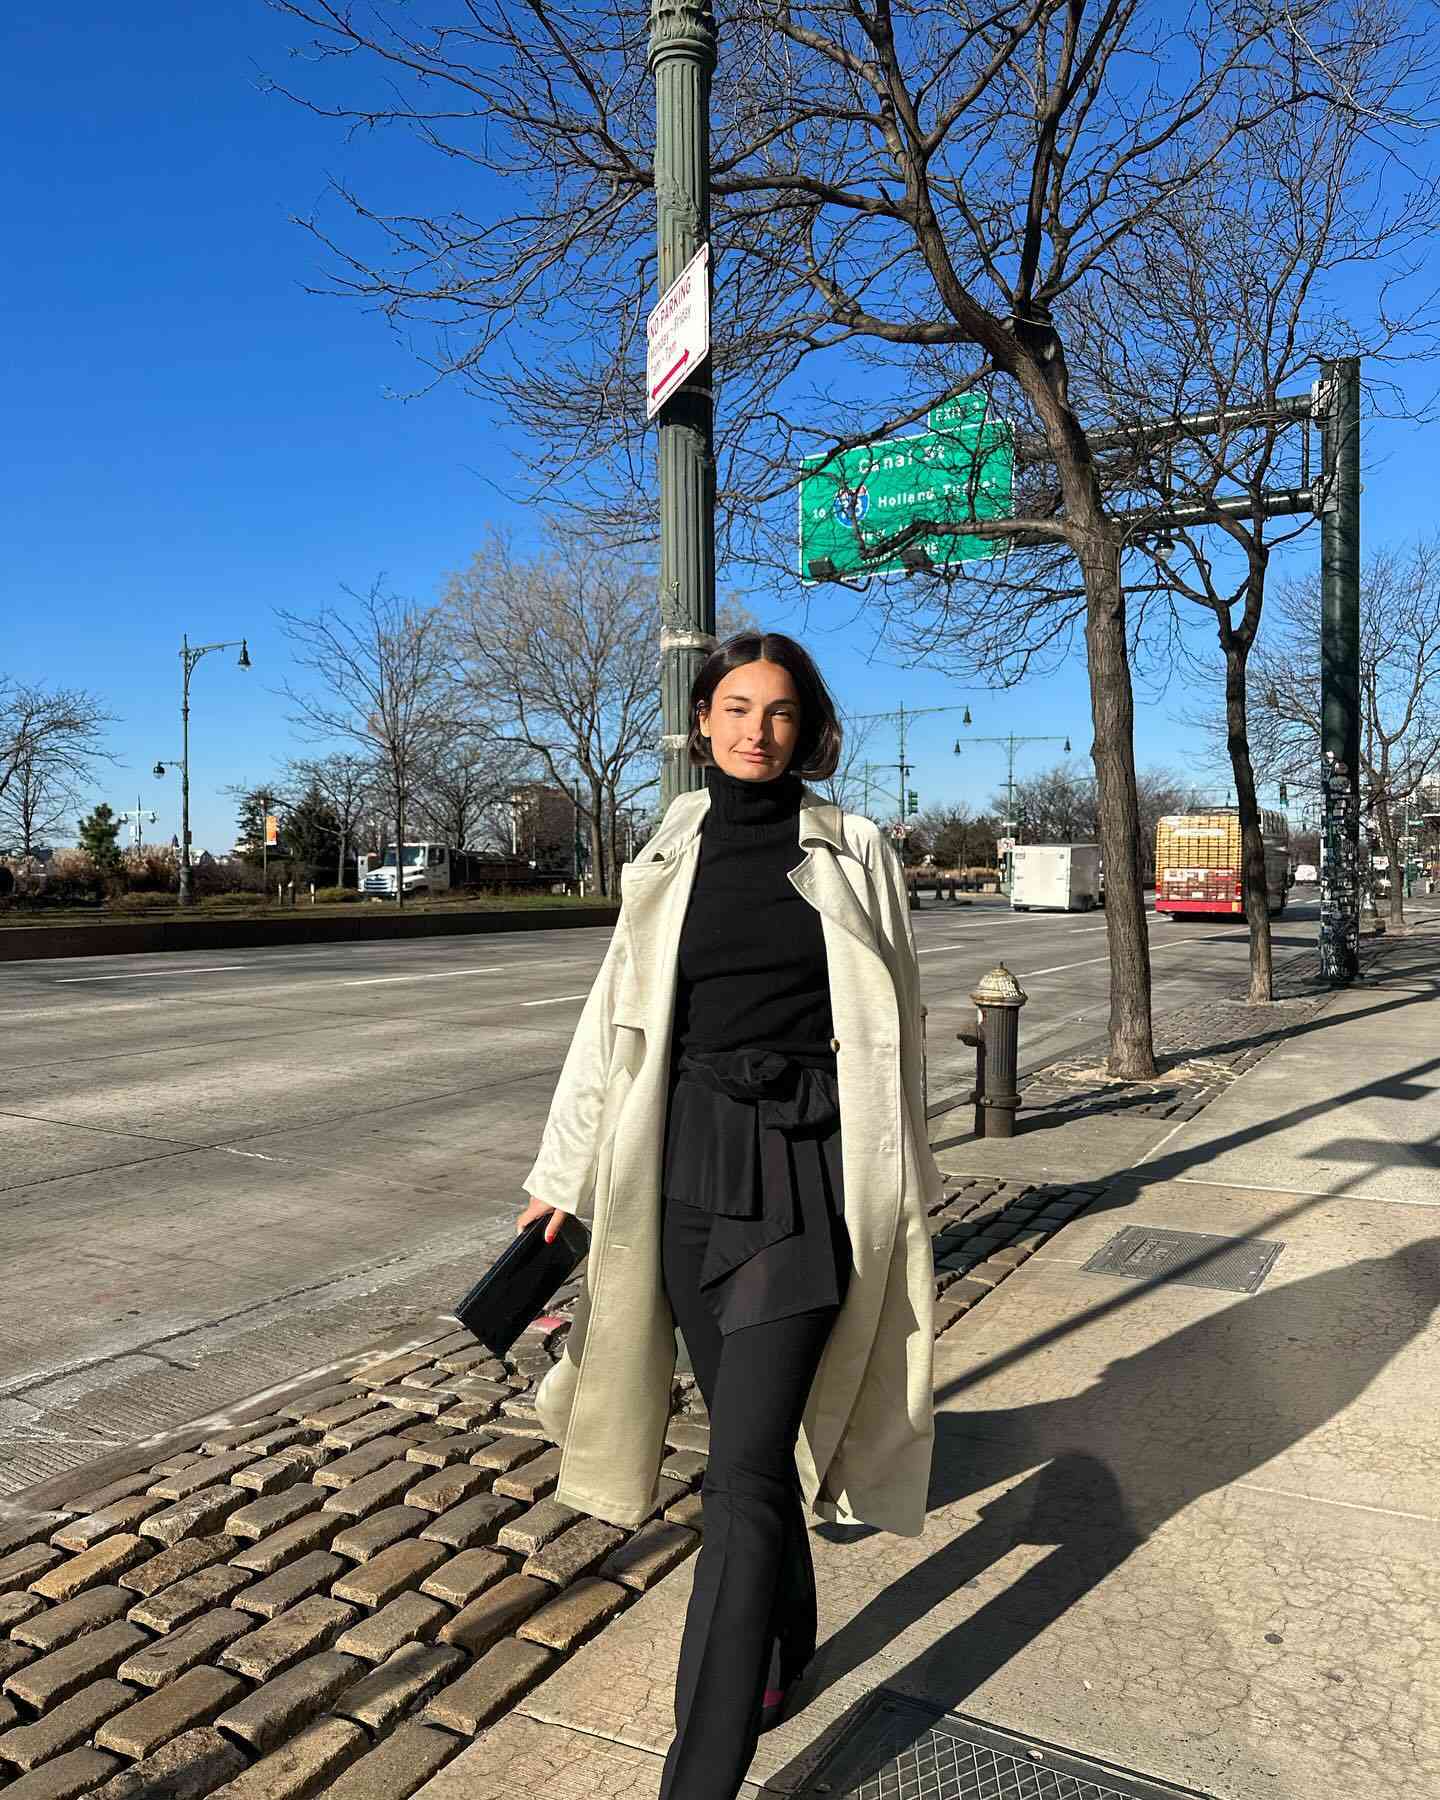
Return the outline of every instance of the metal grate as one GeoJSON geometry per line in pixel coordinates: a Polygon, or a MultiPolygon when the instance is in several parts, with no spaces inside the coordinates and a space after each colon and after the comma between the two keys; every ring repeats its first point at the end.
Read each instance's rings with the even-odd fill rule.
{"type": "Polygon", "coordinates": [[[1262,1284],[1283,1247],[1282,1242],[1242,1239],[1165,1229],[1133,1226],[1124,1228],[1083,1265],[1083,1272],[1102,1273],[1140,1280],[1153,1280],[1238,1293],[1254,1293],[1262,1284]]]}
{"type": "Polygon", "coordinates": [[[803,1791],[800,1800],[1205,1800],[1193,1791],[1163,1784],[955,1714],[937,1715],[937,1709],[882,1692],[875,1696],[803,1791]]]}

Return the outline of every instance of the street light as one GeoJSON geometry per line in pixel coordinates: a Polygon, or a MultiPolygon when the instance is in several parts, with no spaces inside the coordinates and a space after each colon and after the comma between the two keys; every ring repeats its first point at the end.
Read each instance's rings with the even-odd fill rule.
{"type": "MultiPolygon", "coordinates": [[[[189,646],[188,636],[182,636],[180,655],[182,662],[182,755],[174,760],[181,770],[182,812],[178,901],[181,907],[192,905],[191,836],[189,818],[189,702],[190,679],[195,666],[206,653],[238,647],[240,651],[236,666],[247,670],[252,667],[246,638],[198,646],[189,646]]],[[[158,779],[166,773],[165,764],[157,762],[153,771],[158,779]]]]}
{"type": "MultiPolygon", "coordinates": [[[[1007,798],[1006,809],[1011,818],[1005,822],[1015,830],[1016,812],[1014,797],[1014,783],[1015,753],[1018,746],[1031,743],[1060,741],[1056,736],[1023,736],[1012,733],[1004,737],[983,737],[972,739],[971,742],[992,743],[1007,749],[1007,798]]],[[[1067,733],[1063,740],[1064,754],[1072,754],[1071,739],[1067,733]]],[[[961,741],[957,738],[954,745],[954,755],[962,755],[961,741]]],[[[968,706],[962,722],[968,726],[971,722],[968,706]]],[[[1019,822],[1023,828],[1023,815],[1019,822]]]]}

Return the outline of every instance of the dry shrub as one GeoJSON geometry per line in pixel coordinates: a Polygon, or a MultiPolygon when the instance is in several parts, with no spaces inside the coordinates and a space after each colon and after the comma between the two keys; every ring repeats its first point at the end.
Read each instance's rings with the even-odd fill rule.
{"type": "Polygon", "coordinates": [[[177,852],[169,846],[149,845],[127,850],[122,857],[123,877],[131,894],[163,893],[172,897],[178,890],[179,872],[177,852]]]}
{"type": "Polygon", "coordinates": [[[177,903],[176,896],[168,892],[154,892],[142,891],[117,895],[108,902],[107,911],[115,916],[134,916],[163,911],[167,912],[175,910],[177,903]]]}

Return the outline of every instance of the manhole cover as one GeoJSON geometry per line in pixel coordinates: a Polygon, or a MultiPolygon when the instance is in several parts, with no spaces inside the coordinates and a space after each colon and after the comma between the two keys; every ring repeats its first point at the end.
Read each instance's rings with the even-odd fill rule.
{"type": "Polygon", "coordinates": [[[1283,1247],[1281,1242],[1234,1238],[1166,1229],[1133,1226],[1124,1228],[1082,1266],[1085,1271],[1241,1293],[1257,1292],[1283,1247]]]}
{"type": "Polygon", "coordinates": [[[880,1691],[802,1791],[803,1800],[1207,1800],[1195,1791],[1154,1781],[1036,1740],[880,1691]]]}

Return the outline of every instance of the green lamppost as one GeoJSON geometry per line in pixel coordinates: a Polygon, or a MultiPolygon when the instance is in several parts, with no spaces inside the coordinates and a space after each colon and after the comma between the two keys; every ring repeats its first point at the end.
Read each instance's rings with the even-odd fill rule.
{"type": "MultiPolygon", "coordinates": [[[[697,669],[715,645],[714,464],[711,362],[707,355],[672,394],[657,414],[660,517],[660,590],[662,673],[662,811],[678,793],[701,786],[704,772],[691,768],[685,755],[690,691],[697,669]]],[[[663,296],[709,237],[709,100],[718,51],[714,15],[709,0],[653,0],[647,66],[656,86],[655,190],[657,206],[658,296],[663,296]]]]}
{"type": "MultiPolygon", "coordinates": [[[[193,904],[190,825],[189,821],[190,777],[189,743],[190,681],[194,667],[203,656],[212,651],[239,648],[238,666],[245,670],[251,667],[246,639],[190,647],[187,636],[182,636],[182,752],[179,762],[181,772],[182,810],[178,901],[181,908],[193,904]]],[[[157,762],[154,772],[158,779],[166,773],[165,764],[157,762]]]]}

